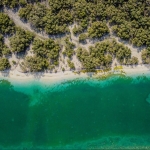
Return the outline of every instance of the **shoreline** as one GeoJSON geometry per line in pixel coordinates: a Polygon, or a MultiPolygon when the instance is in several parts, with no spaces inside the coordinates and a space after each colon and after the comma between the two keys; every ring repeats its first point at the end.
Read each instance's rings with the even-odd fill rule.
{"type": "Polygon", "coordinates": [[[97,74],[91,73],[83,73],[81,72],[80,74],[74,73],[76,72],[69,71],[54,73],[46,73],[42,72],[38,73],[22,73],[16,70],[7,72],[0,72],[0,79],[5,79],[7,80],[19,82],[19,83],[24,82],[39,81],[47,83],[56,83],[62,81],[66,81],[75,79],[90,78],[95,78],[109,75],[111,73],[116,75],[117,74],[123,74],[126,76],[135,76],[146,75],[144,76],[150,75],[150,65],[139,65],[135,66],[121,66],[121,69],[115,69],[117,70],[112,69],[111,71],[107,72],[98,72],[97,74]]]}
{"type": "Polygon", "coordinates": [[[125,72],[125,75],[131,77],[143,76],[143,75],[148,77],[150,74],[150,65],[139,65],[135,66],[123,66],[123,70],[122,68],[123,72],[125,72]]]}

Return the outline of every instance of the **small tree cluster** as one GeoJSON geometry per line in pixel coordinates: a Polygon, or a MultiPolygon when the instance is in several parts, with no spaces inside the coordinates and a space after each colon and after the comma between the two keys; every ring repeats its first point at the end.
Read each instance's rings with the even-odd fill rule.
{"type": "Polygon", "coordinates": [[[38,39],[35,39],[33,42],[33,51],[35,55],[49,60],[51,64],[58,65],[59,62],[58,61],[59,56],[60,46],[53,41],[52,39],[47,39],[49,40],[42,41],[38,39]]]}
{"type": "Polygon", "coordinates": [[[77,27],[76,24],[73,29],[73,34],[76,35],[80,34],[83,30],[84,29],[80,26],[77,27]]]}
{"type": "Polygon", "coordinates": [[[13,34],[15,30],[15,26],[13,22],[8,16],[9,15],[3,14],[5,13],[0,13],[0,33],[3,34],[13,34]]]}
{"type": "Polygon", "coordinates": [[[93,70],[97,68],[102,68],[104,67],[109,68],[111,67],[112,59],[116,57],[120,63],[124,63],[131,58],[131,50],[121,44],[119,44],[115,41],[114,40],[112,41],[106,41],[99,43],[96,44],[95,47],[89,47],[89,51],[86,50],[81,48],[77,49],[77,51],[76,51],[78,59],[81,61],[83,68],[84,68],[88,71],[93,70]]]}
{"type": "Polygon", "coordinates": [[[4,39],[2,35],[0,33],[0,56],[5,55],[11,54],[11,52],[9,48],[4,44],[4,39]]]}
{"type": "Polygon", "coordinates": [[[128,60],[127,60],[126,64],[129,65],[138,65],[139,61],[137,57],[133,56],[133,57],[128,60]]]}
{"type": "Polygon", "coordinates": [[[43,71],[48,68],[49,64],[49,62],[45,59],[41,57],[37,56],[27,56],[25,59],[25,65],[28,69],[30,72],[36,72],[43,71]]]}
{"type": "Polygon", "coordinates": [[[39,3],[35,5],[29,4],[25,7],[20,9],[19,12],[19,16],[23,19],[27,21],[28,20],[33,27],[38,29],[41,30],[44,28],[44,23],[43,18],[46,14],[47,8],[46,10],[46,6],[43,5],[39,3]]]}
{"type": "Polygon", "coordinates": [[[3,71],[10,68],[11,67],[8,59],[6,58],[0,58],[0,71],[3,71]]]}
{"type": "Polygon", "coordinates": [[[147,49],[143,50],[141,55],[143,63],[146,64],[150,64],[150,48],[148,47],[147,49]]]}
{"type": "Polygon", "coordinates": [[[107,26],[104,22],[97,21],[97,22],[92,23],[91,27],[88,29],[88,31],[89,37],[94,38],[100,38],[104,35],[110,32],[109,31],[109,30],[107,26]]]}
{"type": "Polygon", "coordinates": [[[34,37],[34,36],[31,32],[23,30],[24,29],[18,28],[17,27],[16,32],[14,36],[10,38],[10,45],[12,49],[13,52],[17,52],[16,53],[25,51],[29,46],[32,41],[34,37]]]}
{"type": "Polygon", "coordinates": [[[67,60],[68,66],[69,66],[71,70],[75,70],[75,67],[73,61],[72,63],[69,59],[67,60]]]}
{"type": "Polygon", "coordinates": [[[87,36],[85,33],[83,33],[79,35],[79,42],[83,42],[81,43],[86,42],[87,36]]]}
{"type": "Polygon", "coordinates": [[[75,45],[71,42],[70,43],[69,38],[66,38],[65,43],[66,41],[65,51],[64,49],[63,54],[70,58],[72,57],[74,53],[74,49],[75,45]]]}

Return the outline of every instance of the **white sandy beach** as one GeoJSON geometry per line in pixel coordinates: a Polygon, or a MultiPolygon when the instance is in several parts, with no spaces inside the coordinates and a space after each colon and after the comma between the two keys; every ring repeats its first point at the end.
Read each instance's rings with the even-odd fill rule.
{"type": "Polygon", "coordinates": [[[33,80],[34,80],[50,83],[56,83],[62,81],[75,79],[80,78],[84,78],[88,77],[88,75],[83,73],[79,74],[81,75],[76,74],[71,71],[62,72],[54,73],[28,73],[30,74],[26,73],[22,73],[16,70],[12,71],[8,72],[10,73],[4,72],[0,72],[0,78],[2,79],[6,79],[11,81],[12,80],[19,82],[29,82],[33,80]]]}
{"type": "Polygon", "coordinates": [[[39,81],[46,83],[56,83],[61,81],[65,81],[82,78],[93,78],[98,77],[109,74],[109,73],[120,74],[123,70],[123,73],[127,76],[133,76],[146,75],[144,76],[150,75],[150,65],[138,65],[136,66],[122,66],[123,69],[120,69],[116,70],[112,69],[111,71],[107,72],[101,72],[96,74],[92,73],[82,73],[78,74],[71,71],[60,72],[54,73],[22,73],[16,70],[16,69],[12,71],[8,72],[0,72],[0,77],[1,79],[5,79],[7,80],[19,82],[19,83],[30,82],[34,80],[39,81]]]}
{"type": "Polygon", "coordinates": [[[123,66],[123,70],[128,76],[133,75],[144,75],[142,74],[146,75],[150,74],[150,65],[138,65],[136,66],[132,66],[126,67],[128,66],[123,66]]]}

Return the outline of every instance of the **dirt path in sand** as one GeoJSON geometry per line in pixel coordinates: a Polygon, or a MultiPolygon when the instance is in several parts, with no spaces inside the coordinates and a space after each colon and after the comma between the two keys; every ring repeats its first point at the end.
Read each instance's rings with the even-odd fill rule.
{"type": "Polygon", "coordinates": [[[18,14],[18,12],[16,12],[16,13],[11,10],[12,9],[4,8],[4,12],[7,14],[8,14],[9,17],[13,20],[16,25],[17,26],[18,26],[35,34],[40,38],[43,39],[48,39],[49,38],[47,34],[43,33],[38,33],[33,29],[31,28],[30,23],[28,23],[22,22],[18,14]]]}

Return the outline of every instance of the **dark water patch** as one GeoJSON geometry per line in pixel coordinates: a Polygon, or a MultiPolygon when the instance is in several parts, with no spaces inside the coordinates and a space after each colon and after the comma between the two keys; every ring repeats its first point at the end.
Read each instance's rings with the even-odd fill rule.
{"type": "Polygon", "coordinates": [[[11,83],[5,80],[1,80],[0,83],[0,144],[9,145],[9,144],[16,145],[23,141],[25,137],[27,120],[28,114],[28,106],[29,100],[28,96],[22,93],[14,91],[12,86],[11,83]]]}

